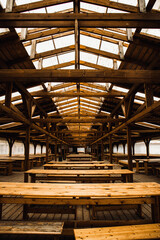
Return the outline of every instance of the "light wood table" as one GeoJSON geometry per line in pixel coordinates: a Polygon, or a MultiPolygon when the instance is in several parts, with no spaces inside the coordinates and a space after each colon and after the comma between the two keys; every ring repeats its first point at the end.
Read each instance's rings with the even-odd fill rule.
{"type": "Polygon", "coordinates": [[[103,164],[106,162],[104,161],[84,161],[86,162],[82,161],[73,162],[75,161],[72,162],[68,161],[56,162],[58,161],[51,161],[47,163],[50,164],[77,164],[75,165],[82,164],[103,164]]]}
{"type": "Polygon", "coordinates": [[[2,204],[24,204],[23,217],[26,218],[29,211],[28,204],[31,206],[32,204],[37,205],[67,205],[76,206],[80,205],[101,206],[109,206],[113,205],[120,206],[128,205],[143,204],[151,204],[152,208],[152,218],[153,222],[160,222],[160,184],[154,182],[136,183],[127,183],[89,184],[60,184],[32,183],[0,182],[0,218],[2,215],[2,204]]]}
{"type": "MultiPolygon", "coordinates": [[[[64,223],[62,222],[50,222],[44,221],[46,222],[34,221],[0,221],[0,237],[6,237],[5,235],[9,235],[9,236],[14,234],[19,235],[50,235],[54,238],[51,239],[55,239],[58,240],[60,235],[62,234],[63,227],[64,223]]],[[[8,238],[4,238],[6,239],[8,238]]],[[[10,239],[9,237],[8,239],[10,239]]]]}
{"type": "Polygon", "coordinates": [[[105,182],[119,180],[126,182],[129,182],[129,178],[133,175],[133,171],[131,171],[127,169],[119,169],[99,170],[72,170],[58,170],[40,169],[33,169],[26,171],[24,174],[24,178],[25,182],[29,182],[29,175],[31,178],[31,182],[36,182],[36,180],[45,180],[43,181],[52,180],[69,181],[84,182],[105,182]]]}
{"type": "Polygon", "coordinates": [[[67,164],[63,163],[59,164],[54,163],[56,164],[47,164],[43,165],[44,167],[44,169],[103,169],[107,168],[110,169],[114,169],[112,168],[116,165],[114,164],[84,164],[86,163],[80,164],[71,164],[73,163],[67,164]]]}
{"type": "Polygon", "coordinates": [[[149,171],[149,170],[151,167],[154,172],[155,168],[160,166],[160,158],[158,159],[154,158],[156,159],[135,159],[136,163],[136,172],[139,172],[140,169],[144,169],[145,174],[148,175],[149,171]]]}
{"type": "Polygon", "coordinates": [[[5,158],[7,159],[0,159],[0,164],[1,164],[7,167],[7,175],[11,175],[12,174],[13,164],[14,160],[9,159],[5,158]]]}
{"type": "Polygon", "coordinates": [[[131,240],[136,239],[140,240],[149,239],[160,239],[160,224],[145,224],[143,225],[138,225],[124,226],[108,227],[98,228],[78,229],[74,229],[75,240],[92,240],[96,239],[101,240],[131,240]]]}

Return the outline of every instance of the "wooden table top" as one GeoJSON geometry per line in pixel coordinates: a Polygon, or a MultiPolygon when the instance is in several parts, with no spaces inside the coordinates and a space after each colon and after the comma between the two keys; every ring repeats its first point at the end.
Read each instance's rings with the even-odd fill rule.
{"type": "Polygon", "coordinates": [[[84,158],[82,157],[87,158],[91,158],[92,156],[93,155],[85,154],[71,154],[67,155],[68,158],[72,158],[72,157],[74,158],[78,157],[79,158],[84,158]]]}
{"type": "Polygon", "coordinates": [[[60,175],[101,175],[118,174],[133,174],[134,172],[127,169],[97,169],[96,171],[94,170],[62,170],[58,170],[42,169],[31,169],[27,171],[24,173],[33,174],[37,174],[60,175]]]}
{"type": "Polygon", "coordinates": [[[112,198],[129,197],[141,197],[160,196],[160,184],[155,182],[133,183],[114,183],[83,184],[65,184],[33,183],[0,182],[0,196],[9,196],[7,197],[16,196],[20,196],[26,198],[62,198],[69,197],[100,198],[104,198],[108,199],[112,198]]]}
{"type": "Polygon", "coordinates": [[[62,222],[42,222],[35,221],[37,222],[31,221],[0,221],[0,234],[25,234],[29,235],[32,234],[38,235],[36,234],[47,235],[60,235],[62,232],[64,223],[62,222]]]}
{"type": "Polygon", "coordinates": [[[86,162],[82,161],[73,162],[71,161],[72,162],[66,161],[59,162],[55,161],[51,161],[47,163],[50,164],[78,164],[76,165],[81,164],[85,165],[88,164],[103,164],[106,162],[102,161],[84,161],[86,162]]]}
{"type": "Polygon", "coordinates": [[[153,162],[157,163],[155,162],[160,162],[160,158],[155,159],[157,158],[153,159],[135,159],[135,161],[144,162],[148,162],[155,163],[153,162]]]}
{"type": "Polygon", "coordinates": [[[74,233],[75,237],[76,240],[91,240],[95,239],[95,237],[100,240],[108,239],[109,240],[124,240],[143,239],[141,240],[148,239],[160,239],[160,224],[145,224],[141,225],[136,225],[124,226],[108,227],[96,228],[78,229],[74,229],[74,233]]]}
{"type": "Polygon", "coordinates": [[[11,163],[15,161],[16,160],[8,159],[0,159],[0,163],[11,163]]]}
{"type": "Polygon", "coordinates": [[[53,164],[46,164],[42,166],[47,167],[48,165],[48,167],[52,166],[57,167],[103,167],[107,166],[105,167],[110,166],[108,167],[113,166],[115,166],[115,164],[108,164],[110,163],[106,164],[108,163],[104,164],[105,163],[101,164],[92,164],[86,163],[88,164],[82,163],[83,164],[78,164],[68,163],[70,164],[62,163],[58,163],[60,164],[55,163],[53,164]]]}

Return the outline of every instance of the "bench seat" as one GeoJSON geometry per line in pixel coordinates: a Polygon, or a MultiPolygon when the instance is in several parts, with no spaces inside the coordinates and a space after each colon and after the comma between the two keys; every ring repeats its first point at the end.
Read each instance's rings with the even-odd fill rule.
{"type": "Polygon", "coordinates": [[[10,234],[23,235],[51,235],[56,236],[61,235],[63,228],[63,222],[47,222],[29,221],[0,221],[0,239],[2,235],[10,234]]]}
{"type": "Polygon", "coordinates": [[[8,175],[8,167],[4,165],[0,165],[0,174],[7,175],[8,175]]]}
{"type": "Polygon", "coordinates": [[[101,240],[127,240],[136,239],[140,240],[149,239],[160,239],[160,224],[147,224],[143,225],[135,225],[125,226],[111,227],[83,229],[74,229],[75,240],[92,240],[96,239],[101,240]]]}

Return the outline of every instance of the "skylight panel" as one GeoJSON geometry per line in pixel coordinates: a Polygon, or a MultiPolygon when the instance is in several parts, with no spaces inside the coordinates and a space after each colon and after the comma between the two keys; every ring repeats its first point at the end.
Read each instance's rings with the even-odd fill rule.
{"type": "Polygon", "coordinates": [[[95,69],[87,66],[81,65],[80,64],[80,69],[86,69],[90,70],[88,69],[92,70],[95,69]]]}
{"type": "MultiPolygon", "coordinates": [[[[111,0],[114,2],[118,2],[124,4],[135,6],[137,6],[137,0],[128,0],[130,1],[126,0],[111,0]]],[[[144,0],[147,1],[149,0],[144,0]]]]}
{"type": "Polygon", "coordinates": [[[113,68],[113,60],[108,58],[105,58],[101,56],[99,56],[98,61],[98,65],[99,65],[109,68],[113,68]]]}
{"type": "Polygon", "coordinates": [[[146,34],[152,35],[158,37],[160,37],[160,29],[142,29],[143,34],[144,33],[148,33],[146,34]]]}
{"type": "Polygon", "coordinates": [[[85,36],[81,34],[80,39],[80,44],[83,45],[97,49],[99,49],[100,40],[98,39],[87,36],[85,36]]]}
{"type": "Polygon", "coordinates": [[[106,7],[95,5],[90,4],[82,2],[80,4],[80,8],[83,8],[88,10],[97,12],[101,13],[105,13],[106,11],[106,7]]]}
{"type": "Polygon", "coordinates": [[[73,10],[73,2],[68,2],[70,3],[65,3],[56,5],[54,6],[50,6],[46,8],[48,13],[52,13],[62,11],[67,9],[71,9],[72,8],[73,10]]]}
{"type": "Polygon", "coordinates": [[[86,61],[86,58],[88,62],[96,64],[97,56],[94,54],[88,53],[81,51],[80,52],[80,58],[82,61],[86,61]]]}
{"type": "Polygon", "coordinates": [[[27,46],[25,48],[29,56],[30,56],[31,50],[31,45],[27,46]]]}
{"type": "Polygon", "coordinates": [[[128,13],[125,11],[120,10],[109,8],[108,8],[107,13],[128,13]]]}
{"type": "Polygon", "coordinates": [[[54,50],[54,48],[53,41],[51,40],[43,42],[40,43],[37,43],[36,48],[36,52],[38,53],[45,52],[50,50],[54,50]]]}
{"type": "Polygon", "coordinates": [[[9,32],[9,29],[7,28],[0,28],[0,34],[1,34],[9,32]]]}
{"type": "MultiPolygon", "coordinates": [[[[15,0],[16,5],[21,5],[30,3],[42,1],[40,0],[15,0]]],[[[7,0],[5,0],[5,1],[6,1],[7,0]]]]}
{"type": "Polygon", "coordinates": [[[38,69],[38,61],[34,61],[33,63],[36,69],[38,69]]]}
{"type": "MultiPolygon", "coordinates": [[[[71,53],[67,53],[59,55],[59,62],[61,63],[70,62],[68,61],[73,61],[75,58],[75,52],[69,52],[71,53]]],[[[69,68],[72,68],[73,66],[70,67],[69,65],[69,68]]]]}
{"type": "Polygon", "coordinates": [[[73,33],[72,35],[66,36],[60,38],[54,39],[56,48],[60,48],[72,45],[76,44],[75,43],[75,39],[73,33]]]}
{"type": "Polygon", "coordinates": [[[118,45],[117,44],[109,43],[111,42],[102,41],[101,48],[99,49],[105,51],[110,52],[116,54],[118,54],[118,45]]]}
{"type": "Polygon", "coordinates": [[[39,9],[30,10],[29,13],[46,13],[46,12],[45,8],[37,8],[39,9]]]}
{"type": "Polygon", "coordinates": [[[49,57],[51,58],[47,58],[43,59],[43,66],[44,68],[47,67],[53,66],[58,64],[57,57],[49,57]]]}
{"type": "Polygon", "coordinates": [[[65,69],[63,70],[67,69],[65,70],[70,69],[75,69],[75,66],[74,65],[68,66],[67,66],[59,69],[65,69]]]}

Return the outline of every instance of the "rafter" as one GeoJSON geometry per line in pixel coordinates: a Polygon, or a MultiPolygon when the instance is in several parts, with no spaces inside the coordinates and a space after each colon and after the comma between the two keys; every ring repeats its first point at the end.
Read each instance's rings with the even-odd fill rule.
{"type": "Polygon", "coordinates": [[[136,28],[140,27],[141,28],[159,28],[160,24],[160,12],[156,13],[129,13],[131,14],[122,13],[100,14],[102,13],[92,14],[83,14],[79,13],[67,14],[66,13],[62,14],[54,13],[47,14],[39,13],[41,14],[34,13],[30,14],[8,13],[1,13],[0,18],[0,27],[74,27],[74,21],[75,19],[79,20],[79,27],[101,27],[106,28],[110,27],[125,28],[129,28],[131,27],[136,28]]]}
{"type": "Polygon", "coordinates": [[[54,81],[57,82],[98,82],[121,83],[126,83],[131,84],[136,83],[141,84],[139,83],[144,83],[159,84],[160,81],[159,76],[160,74],[160,70],[114,70],[110,69],[106,70],[60,70],[62,71],[57,70],[47,69],[48,70],[42,69],[43,70],[29,69],[0,69],[0,82],[18,81],[22,82],[31,80],[32,82],[36,81],[41,82],[50,82],[54,81]]]}

